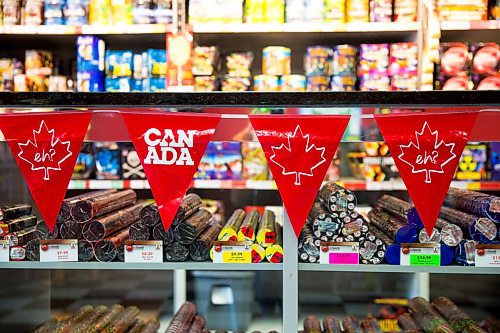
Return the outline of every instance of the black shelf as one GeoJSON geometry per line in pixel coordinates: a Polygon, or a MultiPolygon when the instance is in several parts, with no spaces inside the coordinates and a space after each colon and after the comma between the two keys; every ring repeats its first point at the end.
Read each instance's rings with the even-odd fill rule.
{"type": "Polygon", "coordinates": [[[303,92],[299,93],[289,92],[247,92],[173,93],[18,93],[0,92],[0,107],[53,107],[62,108],[85,107],[186,107],[192,108],[212,106],[223,107],[404,107],[476,107],[500,105],[500,91],[417,91],[413,92],[303,92]]]}

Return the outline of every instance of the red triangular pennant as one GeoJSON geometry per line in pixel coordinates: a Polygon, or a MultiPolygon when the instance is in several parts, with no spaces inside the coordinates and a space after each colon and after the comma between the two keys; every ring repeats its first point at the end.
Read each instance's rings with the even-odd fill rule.
{"type": "Polygon", "coordinates": [[[66,112],[64,113],[35,113],[4,115],[0,117],[0,128],[4,135],[16,161],[25,179],[40,213],[51,231],[53,230],[63,200],[79,153],[92,116],[91,112],[66,112]]]}
{"type": "Polygon", "coordinates": [[[200,161],[211,138],[214,133],[220,119],[220,115],[167,113],[163,112],[137,113],[130,113],[124,112],[122,115],[131,138],[142,164],[160,213],[165,230],[168,230],[181,201],[189,187],[200,161]]]}
{"type": "Polygon", "coordinates": [[[431,234],[444,199],[448,190],[460,158],[476,119],[477,113],[415,113],[408,114],[374,115],[380,130],[391,152],[397,167],[426,229],[428,234],[431,234]]]}
{"type": "Polygon", "coordinates": [[[308,214],[345,130],[349,122],[350,116],[339,116],[335,115],[323,116],[256,116],[249,116],[258,139],[264,151],[292,225],[298,238],[308,214]]]}

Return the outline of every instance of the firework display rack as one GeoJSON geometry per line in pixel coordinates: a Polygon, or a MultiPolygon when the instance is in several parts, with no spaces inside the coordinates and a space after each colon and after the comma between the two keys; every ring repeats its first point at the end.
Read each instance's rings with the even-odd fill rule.
{"type": "MultiPolygon", "coordinates": [[[[492,141],[500,141],[499,133],[491,130],[499,124],[500,106],[497,92],[471,92],[418,92],[396,93],[384,92],[368,93],[183,93],[135,94],[119,93],[115,94],[29,93],[0,93],[0,112],[9,113],[20,111],[47,111],[64,109],[67,113],[73,109],[92,109],[94,114],[91,126],[101,128],[117,115],[121,109],[135,110],[144,109],[191,109],[199,112],[208,107],[247,107],[315,108],[328,107],[392,108],[405,109],[417,108],[425,112],[437,108],[451,111],[480,110],[479,119],[482,126],[491,126],[488,139],[492,141]]],[[[387,273],[407,273],[413,276],[412,296],[421,296],[429,299],[430,291],[430,274],[500,274],[500,267],[479,267],[445,266],[428,268],[393,265],[327,265],[299,263],[297,251],[298,240],[293,231],[286,210],[284,214],[283,242],[284,258],[281,264],[262,263],[258,264],[217,264],[210,262],[172,262],[137,264],[114,262],[68,262],[64,263],[18,262],[0,263],[0,269],[89,270],[174,270],[174,282],[185,287],[185,271],[197,270],[226,271],[240,270],[257,271],[282,271],[283,281],[283,333],[296,331],[297,321],[284,319],[298,318],[299,308],[299,300],[298,280],[300,271],[354,272],[387,273]]],[[[85,140],[95,141],[114,140],[123,140],[123,137],[114,137],[112,133],[120,131],[115,128],[108,133],[98,131],[90,132],[85,140]]],[[[218,127],[230,126],[231,122],[248,121],[246,115],[238,115],[224,114],[218,127]]],[[[180,288],[174,295],[174,308],[178,308],[186,299],[186,289],[180,288]]],[[[77,188],[74,181],[70,187],[77,188]]],[[[473,133],[472,142],[476,139],[473,133]]],[[[217,190],[226,188],[219,186],[217,190]]],[[[125,188],[123,181],[120,185],[125,188]]]]}

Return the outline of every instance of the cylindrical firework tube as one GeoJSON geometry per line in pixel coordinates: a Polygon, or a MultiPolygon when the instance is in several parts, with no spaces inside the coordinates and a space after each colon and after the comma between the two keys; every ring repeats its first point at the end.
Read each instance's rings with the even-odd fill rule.
{"type": "Polygon", "coordinates": [[[266,256],[266,250],[260,244],[256,243],[252,243],[251,245],[251,249],[252,263],[259,263],[263,261],[266,256]]]}
{"type": "Polygon", "coordinates": [[[54,330],[50,331],[53,333],[59,333],[71,331],[72,328],[77,326],[81,322],[83,321],[91,315],[93,311],[93,306],[87,305],[82,307],[76,312],[72,315],[65,319],[60,321],[54,330]]]}
{"type": "Polygon", "coordinates": [[[251,241],[251,242],[255,241],[256,235],[258,230],[258,226],[260,218],[260,213],[256,210],[252,210],[247,213],[243,222],[238,232],[238,241],[251,241]]]}
{"type": "Polygon", "coordinates": [[[276,236],[276,240],[275,244],[273,244],[269,245],[266,249],[266,256],[267,260],[271,263],[281,263],[283,260],[283,235],[282,228],[280,224],[276,223],[275,228],[276,236]]]}
{"type": "Polygon", "coordinates": [[[417,231],[412,227],[398,219],[390,215],[385,212],[380,208],[374,208],[368,213],[368,217],[372,223],[399,243],[415,243],[417,240],[417,231]]]}
{"type": "Polygon", "coordinates": [[[398,318],[398,323],[401,328],[403,332],[410,331],[416,331],[421,332],[422,330],[418,324],[416,322],[411,316],[409,313],[401,314],[398,318]]]}
{"type": "Polygon", "coordinates": [[[237,241],[238,232],[244,220],[246,215],[243,209],[236,209],[231,216],[222,229],[218,237],[218,241],[237,241]]]}
{"type": "Polygon", "coordinates": [[[173,227],[171,226],[168,231],[165,231],[163,224],[157,224],[153,229],[152,235],[154,240],[162,240],[164,245],[167,245],[175,241],[173,227]]]}
{"type": "Polygon", "coordinates": [[[338,185],[334,182],[328,182],[323,186],[319,192],[319,197],[320,201],[331,213],[348,212],[354,210],[357,204],[357,200],[354,193],[338,185]]]}
{"type": "Polygon", "coordinates": [[[372,317],[368,318],[366,318],[361,322],[361,326],[363,330],[364,333],[381,333],[383,332],[378,323],[376,319],[372,317]]]}
{"type": "Polygon", "coordinates": [[[104,328],[108,326],[113,320],[121,314],[124,309],[122,305],[115,304],[103,315],[96,321],[90,326],[87,332],[90,333],[98,333],[103,332],[104,328]]]}
{"type": "Polygon", "coordinates": [[[348,215],[343,218],[344,223],[340,233],[340,236],[346,240],[344,241],[349,241],[362,242],[365,238],[369,229],[369,227],[364,218],[355,211],[353,211],[348,215]]]}
{"type": "Polygon", "coordinates": [[[27,243],[25,247],[26,249],[26,259],[30,261],[39,261],[40,247],[40,239],[36,238],[32,240],[31,240],[27,243]]]}
{"type": "Polygon", "coordinates": [[[435,227],[440,231],[441,236],[441,240],[443,244],[453,247],[458,245],[463,239],[463,234],[462,229],[458,226],[454,224],[448,222],[440,218],[439,217],[436,221],[435,227]]]}
{"type": "Polygon", "coordinates": [[[34,330],[30,333],[48,333],[53,331],[57,326],[59,322],[57,319],[53,318],[45,322],[39,326],[34,330]]]}
{"type": "Polygon", "coordinates": [[[359,253],[360,261],[365,264],[378,264],[382,263],[385,256],[386,250],[386,245],[383,240],[377,237],[376,234],[369,231],[364,239],[360,243],[359,253]]]}
{"type": "Polygon", "coordinates": [[[81,239],[82,237],[82,225],[71,219],[61,224],[59,233],[61,238],[64,239],[81,239]]]}
{"type": "Polygon", "coordinates": [[[142,221],[138,221],[129,226],[129,234],[130,240],[137,241],[145,241],[151,239],[151,232],[150,227],[146,226],[142,221]]]}
{"type": "Polygon", "coordinates": [[[472,239],[484,243],[488,243],[494,240],[497,236],[498,231],[497,226],[493,221],[486,217],[479,217],[448,207],[442,207],[439,216],[450,223],[458,225],[459,227],[468,232],[472,239]]]}
{"type": "Polygon", "coordinates": [[[183,245],[188,245],[192,244],[197,237],[210,225],[211,215],[206,209],[201,209],[183,221],[175,228],[174,232],[174,236],[177,242],[183,245]]]}
{"type": "Polygon", "coordinates": [[[410,204],[410,203],[395,197],[388,195],[384,195],[377,200],[377,205],[381,207],[385,210],[398,217],[401,219],[407,220],[409,225],[417,229],[423,228],[423,224],[414,205],[410,204]]]}
{"type": "Polygon", "coordinates": [[[481,328],[487,332],[490,333],[496,333],[500,332],[500,320],[491,318],[483,320],[482,320],[480,324],[481,328]]]}
{"type": "Polygon", "coordinates": [[[0,221],[5,221],[15,219],[22,216],[27,215],[31,215],[32,211],[32,206],[28,204],[15,204],[17,205],[5,206],[2,208],[0,208],[0,221]]]}
{"type": "Polygon", "coordinates": [[[458,332],[477,333],[487,333],[477,324],[461,309],[453,302],[447,297],[440,296],[436,298],[432,301],[432,304],[436,309],[448,322],[453,329],[458,332]]]}
{"type": "Polygon", "coordinates": [[[105,195],[108,195],[112,193],[116,193],[118,191],[115,189],[109,189],[107,190],[103,190],[88,192],[81,194],[77,196],[71,197],[63,200],[57,219],[57,223],[63,223],[71,218],[71,209],[74,204],[79,201],[97,197],[105,195]]]}
{"type": "Polygon", "coordinates": [[[328,316],[323,319],[323,329],[324,333],[341,333],[342,331],[340,326],[340,322],[333,316],[328,316]]]}
{"type": "Polygon", "coordinates": [[[94,242],[98,242],[116,231],[129,226],[139,219],[139,214],[142,208],[142,204],[137,204],[132,206],[92,220],[84,225],[82,232],[83,236],[87,241],[94,242]]]}
{"type": "Polygon", "coordinates": [[[93,312],[85,319],[79,323],[72,329],[71,333],[87,333],[92,326],[96,323],[107,313],[108,309],[106,306],[101,305],[94,308],[93,312]]]}
{"type": "Polygon", "coordinates": [[[127,333],[140,333],[142,332],[145,325],[144,321],[143,321],[140,319],[135,319],[129,330],[128,329],[127,333]]]}
{"type": "Polygon", "coordinates": [[[476,241],[471,240],[462,240],[459,245],[455,249],[455,255],[456,261],[459,265],[464,266],[474,266],[475,264],[476,241]]]}
{"type": "Polygon", "coordinates": [[[9,234],[10,233],[11,233],[19,231],[33,226],[36,225],[37,221],[37,217],[33,215],[29,216],[23,216],[10,220],[3,221],[7,226],[9,234]]]}
{"type": "Polygon", "coordinates": [[[181,307],[175,314],[167,329],[164,333],[171,333],[188,332],[196,315],[196,306],[192,303],[186,301],[181,307]]]}
{"type": "Polygon", "coordinates": [[[343,328],[345,333],[363,333],[363,331],[359,322],[356,317],[352,316],[348,316],[346,317],[345,317],[342,323],[343,324],[343,328]]]}
{"type": "Polygon", "coordinates": [[[117,256],[118,248],[123,245],[125,241],[129,239],[129,229],[125,228],[110,236],[94,244],[94,252],[97,260],[104,262],[110,262],[114,260],[117,256]]]}
{"type": "Polygon", "coordinates": [[[320,333],[322,332],[320,320],[317,317],[313,316],[309,316],[304,319],[303,325],[304,327],[304,333],[320,333]]]}
{"type": "Polygon", "coordinates": [[[320,244],[316,245],[312,229],[308,223],[306,223],[303,228],[300,236],[298,253],[299,259],[303,262],[309,263],[309,262],[313,263],[319,261],[319,245],[320,244]]]}
{"type": "Polygon", "coordinates": [[[189,255],[189,248],[177,242],[172,242],[174,243],[169,244],[164,247],[164,251],[166,261],[179,262],[186,261],[189,255]]]}
{"type": "Polygon", "coordinates": [[[373,234],[376,238],[382,240],[386,247],[385,256],[387,263],[394,265],[400,265],[400,251],[401,249],[399,244],[398,244],[381,230],[374,225],[369,226],[370,230],[369,233],[373,234]]]}
{"type": "Polygon", "coordinates": [[[149,320],[149,321],[145,323],[144,327],[141,332],[142,333],[157,333],[158,330],[160,326],[160,324],[158,321],[154,320],[149,320]]]}
{"type": "Polygon", "coordinates": [[[330,213],[325,209],[321,203],[314,203],[310,211],[307,219],[312,226],[314,231],[323,232],[327,232],[338,233],[341,229],[343,225],[342,221],[337,213],[330,213]]]}
{"type": "Polygon", "coordinates": [[[440,243],[441,241],[441,235],[440,231],[436,228],[433,228],[432,231],[431,235],[429,236],[425,228],[421,230],[420,231],[418,237],[420,243],[440,243]]]}
{"type": "Polygon", "coordinates": [[[444,201],[445,205],[470,214],[487,217],[498,223],[500,222],[500,198],[495,196],[473,191],[455,188],[450,188],[444,201]]]}
{"type": "Polygon", "coordinates": [[[413,316],[419,325],[423,328],[425,332],[436,333],[454,333],[454,331],[444,319],[432,306],[428,301],[421,297],[416,297],[409,300],[409,307],[413,316]]]}
{"type": "Polygon", "coordinates": [[[203,333],[204,328],[206,324],[206,322],[204,318],[200,316],[196,316],[195,319],[194,319],[190,330],[189,333],[203,333]]]}
{"type": "Polygon", "coordinates": [[[39,220],[36,225],[36,231],[35,233],[37,238],[44,240],[50,240],[57,239],[57,238],[59,234],[59,227],[57,224],[54,228],[52,232],[51,233],[47,225],[44,220],[39,220]]]}
{"type": "Polygon", "coordinates": [[[212,222],[212,223],[190,246],[189,251],[191,259],[195,261],[204,261],[209,259],[210,255],[210,250],[212,247],[213,241],[216,240],[222,228],[222,226],[216,222],[212,222]]]}
{"type": "Polygon", "coordinates": [[[83,262],[88,262],[94,259],[94,249],[92,243],[89,242],[84,240],[79,240],[78,243],[78,261],[83,262]]]}
{"type": "Polygon", "coordinates": [[[117,192],[98,196],[99,197],[94,197],[77,201],[71,208],[71,217],[76,221],[80,223],[88,222],[94,218],[116,211],[120,209],[134,204],[137,199],[137,195],[132,189],[117,192]]]}
{"type": "Polygon", "coordinates": [[[161,218],[158,209],[157,204],[153,203],[143,207],[140,213],[140,218],[144,226],[153,227],[161,222],[161,218]]]}
{"type": "Polygon", "coordinates": [[[274,212],[269,210],[265,210],[260,220],[256,239],[257,243],[261,245],[262,247],[266,248],[270,245],[276,243],[276,232],[275,230],[276,220],[274,212]]]}
{"type": "Polygon", "coordinates": [[[190,193],[183,198],[179,207],[176,213],[172,222],[173,225],[176,225],[190,216],[200,209],[202,202],[200,197],[196,194],[190,193]]]}
{"type": "Polygon", "coordinates": [[[24,245],[31,240],[36,238],[36,226],[33,226],[28,228],[20,230],[5,236],[5,239],[9,241],[9,246],[14,247],[12,246],[17,246],[24,245]]]}
{"type": "Polygon", "coordinates": [[[106,333],[124,333],[128,331],[128,329],[133,323],[135,319],[139,314],[139,310],[136,306],[131,306],[126,308],[120,313],[108,324],[103,332],[106,333]]]}

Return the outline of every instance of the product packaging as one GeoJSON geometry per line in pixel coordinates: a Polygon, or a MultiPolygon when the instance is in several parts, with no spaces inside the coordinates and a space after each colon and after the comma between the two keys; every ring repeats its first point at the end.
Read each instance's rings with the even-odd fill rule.
{"type": "Polygon", "coordinates": [[[325,22],[330,23],[345,23],[346,18],[345,16],[346,0],[325,0],[325,22]]]}
{"type": "Polygon", "coordinates": [[[306,49],[306,53],[304,59],[304,69],[306,75],[328,75],[332,74],[332,70],[330,67],[333,57],[333,51],[331,48],[323,46],[311,46],[306,49]]]}
{"type": "Polygon", "coordinates": [[[279,91],[280,89],[280,81],[278,76],[272,75],[256,75],[254,78],[254,91],[279,91]]]}
{"type": "Polygon", "coordinates": [[[131,92],[130,81],[131,80],[127,77],[119,77],[115,78],[111,77],[106,77],[105,80],[105,91],[108,92],[131,92]]]}
{"type": "Polygon", "coordinates": [[[455,175],[455,179],[460,180],[483,180],[487,179],[486,169],[487,161],[487,145],[484,143],[470,143],[465,146],[463,153],[460,158],[457,170],[455,175]]]}
{"type": "Polygon", "coordinates": [[[96,142],[94,150],[95,154],[96,179],[104,179],[109,180],[120,179],[120,165],[121,167],[120,158],[120,148],[116,142],[96,142]]]}
{"type": "Polygon", "coordinates": [[[53,65],[53,60],[52,53],[48,51],[38,50],[26,50],[25,55],[25,72],[27,76],[47,76],[52,75],[53,65]]]}
{"type": "Polygon", "coordinates": [[[285,75],[281,77],[281,91],[301,92],[306,91],[306,77],[303,75],[285,75]]]}
{"type": "Polygon", "coordinates": [[[226,56],[226,63],[227,75],[231,77],[242,77],[246,78],[251,77],[251,70],[254,57],[253,52],[234,52],[226,56]]]}
{"type": "Polygon", "coordinates": [[[493,42],[488,43],[479,43],[471,44],[470,49],[472,56],[472,74],[489,75],[498,75],[499,73],[500,65],[499,61],[500,57],[500,49],[498,44],[493,42]]]}
{"type": "Polygon", "coordinates": [[[307,76],[307,83],[306,90],[309,91],[315,92],[316,91],[328,91],[330,88],[330,77],[328,76],[307,76]]]}
{"type": "Polygon", "coordinates": [[[133,179],[146,179],[146,175],[143,168],[139,157],[136,151],[133,146],[134,145],[128,144],[123,144],[121,148],[121,159],[122,163],[121,168],[121,178],[126,180],[133,179]]]}
{"type": "Polygon", "coordinates": [[[441,43],[440,48],[440,63],[437,72],[444,75],[449,77],[454,76],[464,76],[468,75],[470,67],[470,61],[471,57],[469,52],[468,43],[453,42],[451,43],[441,43]]]}
{"type": "Polygon", "coordinates": [[[147,49],[147,61],[148,75],[152,77],[165,77],[167,73],[167,59],[166,50],[162,49],[147,49]]]}
{"type": "Polygon", "coordinates": [[[77,72],[94,71],[104,71],[105,55],[105,45],[104,41],[94,36],[79,36],[77,39],[77,72]]]}
{"type": "Polygon", "coordinates": [[[133,73],[133,55],[132,51],[126,50],[107,50],[105,54],[106,62],[106,76],[115,78],[118,77],[131,77],[133,73]]]}
{"type": "Polygon", "coordinates": [[[250,141],[246,141],[242,143],[243,167],[243,180],[267,180],[269,173],[268,165],[263,151],[259,143],[250,141]]]}
{"type": "Polygon", "coordinates": [[[336,76],[356,76],[357,64],[357,48],[351,45],[344,44],[335,46],[333,50],[333,55],[332,74],[336,76]]]}
{"type": "Polygon", "coordinates": [[[104,71],[84,71],[82,72],[77,72],[77,79],[76,90],[79,92],[100,92],[104,91],[104,71]]]}
{"type": "Polygon", "coordinates": [[[83,143],[82,147],[78,156],[72,175],[72,179],[89,179],[93,176],[95,164],[94,155],[94,148],[92,143],[83,143]]]}
{"type": "Polygon", "coordinates": [[[263,62],[262,73],[269,75],[287,75],[291,74],[291,49],[285,47],[277,46],[270,46],[263,49],[263,62]]]}
{"type": "Polygon", "coordinates": [[[391,22],[393,14],[393,4],[391,0],[370,0],[370,22],[391,22]]]}
{"type": "Polygon", "coordinates": [[[218,57],[218,50],[216,46],[211,46],[203,47],[199,46],[194,48],[193,73],[193,75],[198,76],[210,76],[214,74],[216,70],[218,57]]]}
{"type": "Polygon", "coordinates": [[[217,142],[215,146],[214,157],[214,161],[215,179],[224,180],[237,180],[241,179],[242,166],[241,143],[237,142],[217,142]]]}
{"type": "Polygon", "coordinates": [[[383,74],[387,72],[389,64],[389,44],[360,44],[360,57],[358,71],[358,75],[361,76],[365,74],[383,74]]]}
{"type": "Polygon", "coordinates": [[[330,83],[332,92],[333,91],[354,91],[356,90],[356,86],[357,78],[355,75],[348,75],[346,76],[334,76],[332,77],[330,83]]]}

